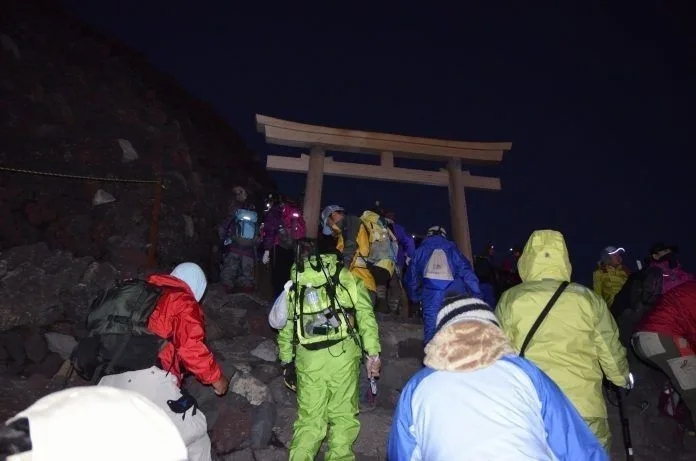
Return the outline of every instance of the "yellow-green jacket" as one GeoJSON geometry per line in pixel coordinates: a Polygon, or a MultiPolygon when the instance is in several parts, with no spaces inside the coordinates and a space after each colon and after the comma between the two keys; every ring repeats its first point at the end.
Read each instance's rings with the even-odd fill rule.
{"type": "Polygon", "coordinates": [[[607,306],[611,308],[615,297],[619,292],[627,280],[629,275],[623,265],[619,266],[614,266],[603,264],[593,272],[593,288],[596,293],[605,300],[607,306]]]}
{"type": "MultiPolygon", "coordinates": [[[[556,302],[530,342],[524,356],[532,361],[551,377],[573,403],[583,418],[608,418],[602,390],[602,370],[609,380],[618,386],[626,386],[629,372],[625,348],[620,344],[617,326],[604,301],[589,289],[579,284],[571,283],[556,302]]],[[[508,290],[503,294],[497,306],[496,313],[502,327],[518,352],[531,327],[561,282],[570,280],[571,268],[567,249],[562,234],[551,230],[541,230],[533,233],[525,247],[518,266],[523,283],[508,290]]]]}
{"type": "MultiPolygon", "coordinates": [[[[369,356],[379,355],[381,349],[379,341],[378,327],[369,293],[365,287],[363,281],[348,270],[344,268],[339,273],[340,284],[336,290],[338,301],[345,309],[355,315],[356,329],[360,336],[364,349],[369,356]]],[[[295,294],[291,293],[288,297],[288,320],[285,327],[281,329],[278,336],[279,356],[281,362],[289,362],[293,360],[293,340],[295,324],[294,320],[295,314],[295,294]]],[[[317,287],[325,283],[326,279],[322,272],[314,272],[309,266],[309,262],[305,262],[308,279],[306,280],[317,287]]],[[[337,257],[333,256],[321,255],[326,267],[327,274],[334,274],[336,270],[337,257]]],[[[295,281],[295,264],[291,270],[291,280],[295,281]]],[[[355,341],[346,334],[344,341],[355,341]]],[[[298,344],[298,348],[304,347],[298,344]]]]}

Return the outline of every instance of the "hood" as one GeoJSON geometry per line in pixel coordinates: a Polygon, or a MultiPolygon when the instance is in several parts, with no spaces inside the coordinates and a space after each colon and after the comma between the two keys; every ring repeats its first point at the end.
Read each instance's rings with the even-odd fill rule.
{"type": "Polygon", "coordinates": [[[204,273],[198,265],[190,262],[188,262],[177,265],[170,275],[186,283],[197,301],[201,300],[205,292],[207,285],[207,281],[204,273]]]}
{"type": "Polygon", "coordinates": [[[554,230],[539,230],[533,232],[525,246],[522,254],[518,262],[519,275],[524,282],[539,281],[546,279],[561,281],[570,281],[572,270],[567,249],[563,235],[559,232],[554,230]]]}
{"type": "Polygon", "coordinates": [[[426,346],[424,364],[428,367],[439,371],[469,372],[488,367],[504,356],[516,354],[508,339],[500,328],[490,323],[475,320],[454,323],[441,329],[426,346]]]}
{"type": "Polygon", "coordinates": [[[334,254],[324,254],[320,256],[326,276],[317,263],[316,255],[304,259],[304,271],[297,273],[296,264],[293,264],[290,274],[293,284],[297,280],[300,285],[304,285],[311,284],[314,288],[323,285],[327,282],[326,275],[333,277],[337,270],[338,262],[338,257],[334,254]]]}

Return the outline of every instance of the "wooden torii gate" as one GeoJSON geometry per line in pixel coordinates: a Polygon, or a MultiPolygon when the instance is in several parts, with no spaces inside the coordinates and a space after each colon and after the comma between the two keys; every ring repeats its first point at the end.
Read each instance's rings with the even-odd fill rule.
{"type": "Polygon", "coordinates": [[[511,143],[489,143],[453,141],[325,127],[287,121],[256,114],[257,130],[264,134],[267,143],[308,149],[309,153],[296,157],[268,155],[266,166],[268,170],[274,171],[307,173],[303,213],[306,221],[308,237],[316,239],[319,225],[323,174],[347,177],[448,187],[453,238],[465,256],[472,260],[472,251],[465,194],[465,188],[489,190],[501,190],[499,178],[476,176],[462,170],[462,164],[499,164],[502,160],[504,151],[511,149],[511,143]],[[343,152],[376,154],[381,156],[381,165],[372,165],[336,161],[325,156],[326,150],[343,152]],[[443,161],[448,167],[437,171],[394,167],[394,157],[443,161]]]}

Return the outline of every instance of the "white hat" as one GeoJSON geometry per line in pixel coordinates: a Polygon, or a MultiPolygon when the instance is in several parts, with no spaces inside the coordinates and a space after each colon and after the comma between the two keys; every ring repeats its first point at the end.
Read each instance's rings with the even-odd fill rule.
{"type": "Polygon", "coordinates": [[[207,286],[207,281],[204,272],[197,264],[190,262],[186,262],[180,264],[174,268],[170,275],[171,275],[185,282],[189,287],[194,295],[196,301],[200,301],[204,294],[207,286]]]}
{"type": "Polygon", "coordinates": [[[32,450],[17,458],[35,461],[54,461],[58,460],[81,461],[186,461],[188,456],[186,447],[175,425],[164,411],[144,397],[134,392],[103,386],[91,386],[71,388],[56,392],[40,399],[28,408],[7,421],[7,425],[21,418],[28,418],[32,450]]]}

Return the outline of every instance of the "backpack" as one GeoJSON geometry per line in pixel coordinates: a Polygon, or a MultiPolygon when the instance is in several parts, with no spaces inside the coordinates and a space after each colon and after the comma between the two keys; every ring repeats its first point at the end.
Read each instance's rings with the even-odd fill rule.
{"type": "Polygon", "coordinates": [[[658,267],[650,266],[631,274],[615,297],[613,303],[610,308],[619,328],[621,342],[625,346],[630,348],[630,339],[636,326],[647,312],[651,311],[663,292],[663,271],[658,267]]]}
{"type": "Polygon", "coordinates": [[[426,265],[423,277],[432,280],[446,281],[450,282],[454,280],[447,256],[444,250],[440,248],[436,248],[431,254],[426,265]]]}
{"type": "Polygon", "coordinates": [[[93,301],[87,319],[87,336],[79,342],[71,358],[74,369],[84,379],[91,380],[95,384],[104,375],[149,368],[156,363],[159,352],[165,341],[147,329],[148,320],[155,308],[161,292],[158,288],[142,280],[132,279],[118,282],[112,287],[102,293],[93,301]]]}
{"type": "Polygon", "coordinates": [[[360,218],[368,233],[370,244],[370,251],[367,257],[362,257],[368,265],[373,265],[385,260],[391,260],[396,263],[398,252],[398,242],[394,234],[388,225],[387,220],[375,212],[369,211],[365,211],[360,218]]]}
{"type": "Polygon", "coordinates": [[[257,236],[257,224],[258,216],[256,212],[248,209],[240,208],[235,211],[234,216],[235,231],[232,236],[237,238],[235,239],[254,240],[257,236]]]}
{"type": "Polygon", "coordinates": [[[349,328],[345,321],[350,322],[351,328],[355,326],[355,311],[351,299],[357,299],[357,290],[354,283],[347,286],[342,283],[341,276],[343,265],[335,255],[321,255],[307,257],[302,265],[304,270],[299,269],[294,265],[291,274],[293,285],[290,290],[288,302],[294,312],[294,329],[295,343],[301,345],[310,350],[322,349],[336,344],[349,336],[349,328]],[[310,289],[317,294],[313,304],[308,300],[310,289]]]}
{"type": "Polygon", "coordinates": [[[305,224],[301,211],[294,205],[289,203],[284,203],[281,208],[281,225],[278,230],[278,244],[283,248],[288,249],[292,249],[295,242],[298,240],[305,238],[306,233],[305,224]]]}

